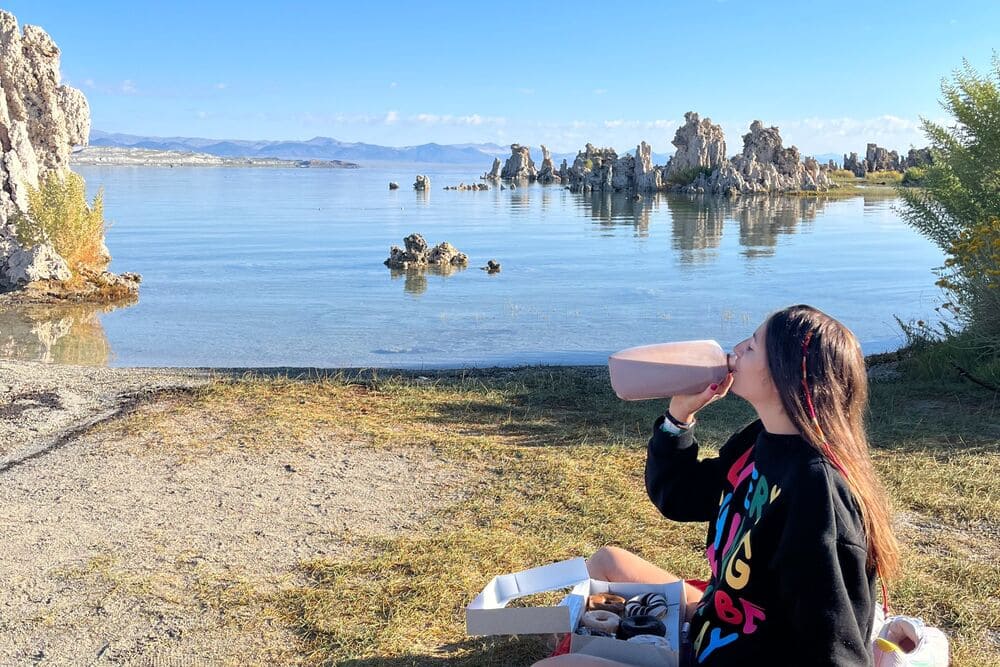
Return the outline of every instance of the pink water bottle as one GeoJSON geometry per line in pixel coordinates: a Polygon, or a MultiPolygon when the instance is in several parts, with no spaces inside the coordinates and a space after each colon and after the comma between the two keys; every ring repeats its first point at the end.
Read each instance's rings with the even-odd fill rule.
{"type": "Polygon", "coordinates": [[[712,383],[721,383],[732,369],[735,354],[727,354],[715,340],[694,340],[647,345],[629,348],[612,354],[609,358],[609,368],[611,383],[616,394],[623,400],[641,400],[701,393],[712,383]]]}

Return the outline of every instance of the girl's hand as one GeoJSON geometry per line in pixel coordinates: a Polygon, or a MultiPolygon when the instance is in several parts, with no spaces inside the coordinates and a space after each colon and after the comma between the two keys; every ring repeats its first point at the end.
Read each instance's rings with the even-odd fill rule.
{"type": "Polygon", "coordinates": [[[726,396],[733,383],[734,379],[731,371],[722,383],[711,385],[699,394],[681,395],[672,397],[668,408],[671,415],[677,420],[688,423],[694,420],[695,413],[707,405],[726,396]]]}

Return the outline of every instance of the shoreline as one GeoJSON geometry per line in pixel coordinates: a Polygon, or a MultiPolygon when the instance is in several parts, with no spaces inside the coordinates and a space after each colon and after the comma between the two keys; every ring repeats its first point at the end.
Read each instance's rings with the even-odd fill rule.
{"type": "Polygon", "coordinates": [[[279,168],[357,169],[362,167],[357,163],[334,159],[295,159],[248,157],[225,157],[191,151],[172,151],[138,148],[88,147],[76,151],[70,154],[69,162],[71,166],[112,166],[165,168],[186,167],[279,168]]]}

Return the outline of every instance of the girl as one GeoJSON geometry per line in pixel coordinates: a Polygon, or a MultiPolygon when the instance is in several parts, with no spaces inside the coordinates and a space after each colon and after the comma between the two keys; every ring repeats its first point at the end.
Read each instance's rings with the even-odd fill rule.
{"type": "MultiPolygon", "coordinates": [[[[863,420],[868,398],[867,376],[862,351],[854,335],[841,323],[811,306],[795,305],[773,314],[733,350],[738,357],[725,381],[697,395],[672,396],[667,413],[656,420],[648,447],[645,476],[648,495],[664,516],[677,521],[709,521],[706,554],[712,575],[707,583],[685,582],[690,628],[684,663],[700,665],[871,665],[870,639],[876,602],[876,576],[886,579],[896,574],[899,558],[886,498],[872,467],[863,420]],[[759,418],[729,438],[716,457],[699,460],[694,430],[699,409],[727,395],[730,390],[753,405],[759,418]]],[[[608,546],[597,551],[587,563],[591,578],[612,582],[668,583],[678,578],[628,551],[608,546]]],[[[539,665],[605,666],[618,664],[604,659],[571,654],[543,660],[539,665]]]]}

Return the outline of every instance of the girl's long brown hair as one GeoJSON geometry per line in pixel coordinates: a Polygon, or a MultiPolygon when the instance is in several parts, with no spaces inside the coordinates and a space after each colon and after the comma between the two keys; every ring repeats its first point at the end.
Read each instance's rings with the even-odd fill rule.
{"type": "Polygon", "coordinates": [[[852,332],[836,319],[808,305],[794,305],[772,314],[766,327],[766,347],[769,369],[785,410],[804,438],[841,470],[850,489],[860,508],[867,536],[868,565],[884,579],[892,579],[899,570],[899,548],[891,524],[891,514],[886,496],[872,465],[864,420],[868,402],[868,383],[866,367],[860,345],[852,332]],[[803,358],[805,359],[806,380],[803,384],[803,358]],[[812,419],[815,414],[819,429],[812,419]]]}

